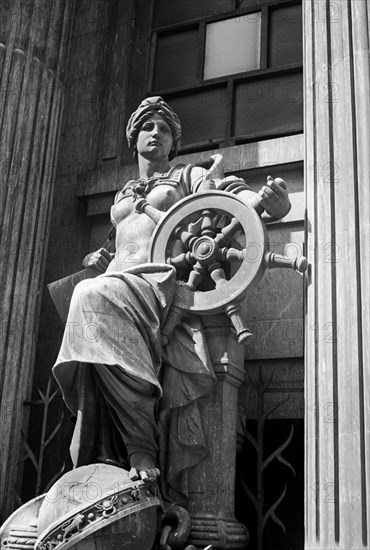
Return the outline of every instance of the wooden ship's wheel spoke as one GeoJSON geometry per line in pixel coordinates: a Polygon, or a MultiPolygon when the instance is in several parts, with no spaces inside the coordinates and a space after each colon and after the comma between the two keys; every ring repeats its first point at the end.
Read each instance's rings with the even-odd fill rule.
{"type": "Polygon", "coordinates": [[[215,242],[219,245],[223,244],[225,240],[230,240],[237,232],[242,230],[242,227],[239,221],[234,217],[233,217],[228,225],[223,228],[220,233],[217,234],[215,238],[215,242]]]}
{"type": "Polygon", "coordinates": [[[239,261],[243,261],[245,257],[245,253],[244,250],[238,250],[234,248],[230,247],[230,248],[225,247],[221,249],[220,250],[220,256],[222,260],[222,261],[233,262],[239,261]]]}
{"type": "Polygon", "coordinates": [[[215,283],[216,287],[217,288],[226,283],[227,281],[224,269],[221,266],[218,262],[217,262],[209,266],[209,272],[211,277],[215,283]]]}
{"type": "Polygon", "coordinates": [[[187,231],[193,235],[197,237],[200,236],[201,232],[201,226],[203,220],[201,216],[196,222],[190,222],[187,227],[187,231]]]}
{"type": "Polygon", "coordinates": [[[201,236],[208,236],[214,239],[216,232],[215,226],[214,222],[215,214],[216,213],[211,210],[204,210],[202,213],[201,236]]]}
{"type": "Polygon", "coordinates": [[[188,251],[180,254],[174,258],[170,257],[168,258],[166,263],[170,264],[176,268],[185,268],[193,265],[196,261],[192,252],[188,251]]]}
{"type": "Polygon", "coordinates": [[[195,291],[204,279],[206,275],[206,272],[199,262],[197,262],[194,266],[193,270],[190,272],[188,281],[185,286],[187,286],[190,290],[195,291]]]}
{"type": "Polygon", "coordinates": [[[188,250],[191,250],[193,244],[197,239],[197,237],[186,228],[182,225],[180,226],[179,226],[175,229],[174,234],[175,238],[181,241],[188,250]]]}

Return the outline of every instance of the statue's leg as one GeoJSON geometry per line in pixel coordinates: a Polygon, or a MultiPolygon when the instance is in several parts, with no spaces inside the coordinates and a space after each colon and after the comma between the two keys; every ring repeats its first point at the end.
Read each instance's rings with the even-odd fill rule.
{"type": "Polygon", "coordinates": [[[77,467],[90,464],[95,461],[97,440],[96,436],[97,414],[99,409],[97,404],[95,386],[95,380],[91,364],[80,364],[80,367],[76,371],[74,382],[80,388],[77,415],[76,422],[70,447],[70,453],[74,467],[77,467]]]}
{"type": "Polygon", "coordinates": [[[100,458],[105,457],[106,462],[110,462],[121,454],[124,446],[130,467],[137,471],[131,473],[132,478],[156,478],[159,473],[156,468],[157,444],[157,434],[158,430],[155,420],[154,410],[156,399],[156,388],[149,382],[125,373],[121,367],[108,365],[96,364],[94,369],[98,393],[101,397],[101,403],[100,458]]]}
{"type": "Polygon", "coordinates": [[[157,376],[161,361],[160,320],[165,301],[162,295],[162,302],[149,282],[134,275],[122,277],[104,277],[80,282],[76,287],[72,299],[66,329],[54,372],[63,392],[63,396],[70,409],[78,417],[74,439],[75,465],[80,465],[100,460],[110,461],[126,468],[133,467],[139,470],[138,477],[157,477],[155,460],[157,453],[157,429],[154,410],[155,401],[162,391],[157,376]],[[96,420],[90,420],[92,410],[96,410],[96,420]],[[92,445],[95,455],[91,458],[90,449],[92,445]]]}

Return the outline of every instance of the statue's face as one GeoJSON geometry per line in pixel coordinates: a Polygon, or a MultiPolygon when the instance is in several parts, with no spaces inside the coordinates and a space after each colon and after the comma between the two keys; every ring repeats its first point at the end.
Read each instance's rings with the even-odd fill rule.
{"type": "Polygon", "coordinates": [[[173,143],[173,139],[170,127],[159,114],[155,114],[145,121],[141,127],[138,136],[136,146],[138,154],[154,160],[161,160],[167,158],[171,150],[173,143]]]}

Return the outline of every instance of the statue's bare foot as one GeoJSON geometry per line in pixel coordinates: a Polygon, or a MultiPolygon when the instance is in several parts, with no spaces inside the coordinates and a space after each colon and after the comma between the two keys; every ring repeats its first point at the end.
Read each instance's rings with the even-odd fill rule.
{"type": "Polygon", "coordinates": [[[155,481],[159,477],[160,473],[159,469],[156,468],[154,460],[152,456],[144,453],[133,453],[130,458],[130,462],[131,468],[129,474],[129,478],[133,481],[141,480],[144,481],[155,481]]]}

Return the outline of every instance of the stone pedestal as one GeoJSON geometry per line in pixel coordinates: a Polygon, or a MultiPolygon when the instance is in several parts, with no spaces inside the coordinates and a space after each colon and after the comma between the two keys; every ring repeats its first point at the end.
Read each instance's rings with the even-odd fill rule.
{"type": "Polygon", "coordinates": [[[0,26],[0,183],[0,244],[2,255],[0,266],[0,298],[2,310],[0,341],[0,385],[2,389],[0,420],[1,455],[0,464],[0,515],[3,520],[14,508],[15,487],[18,481],[18,461],[22,452],[21,430],[24,425],[24,400],[29,398],[38,322],[38,314],[44,270],[53,192],[53,185],[63,100],[63,86],[75,0],[13,0],[2,4],[0,26]]]}
{"type": "Polygon", "coordinates": [[[237,549],[247,547],[248,535],[246,528],[237,522],[234,515],[236,437],[238,402],[238,388],[244,378],[244,348],[237,343],[236,338],[230,331],[229,322],[224,315],[202,318],[206,333],[208,345],[217,379],[217,385],[212,395],[200,401],[208,451],[207,457],[191,472],[189,510],[192,522],[192,527],[189,542],[200,548],[212,544],[214,549],[237,549]]]}
{"type": "Polygon", "coordinates": [[[370,150],[369,3],[362,0],[343,1],[339,2],[304,0],[305,71],[306,83],[306,118],[305,122],[306,144],[307,232],[307,254],[311,265],[307,289],[306,348],[306,490],[305,501],[306,549],[369,549],[370,503],[370,404],[369,309],[370,287],[369,279],[370,227],[370,150]]]}

